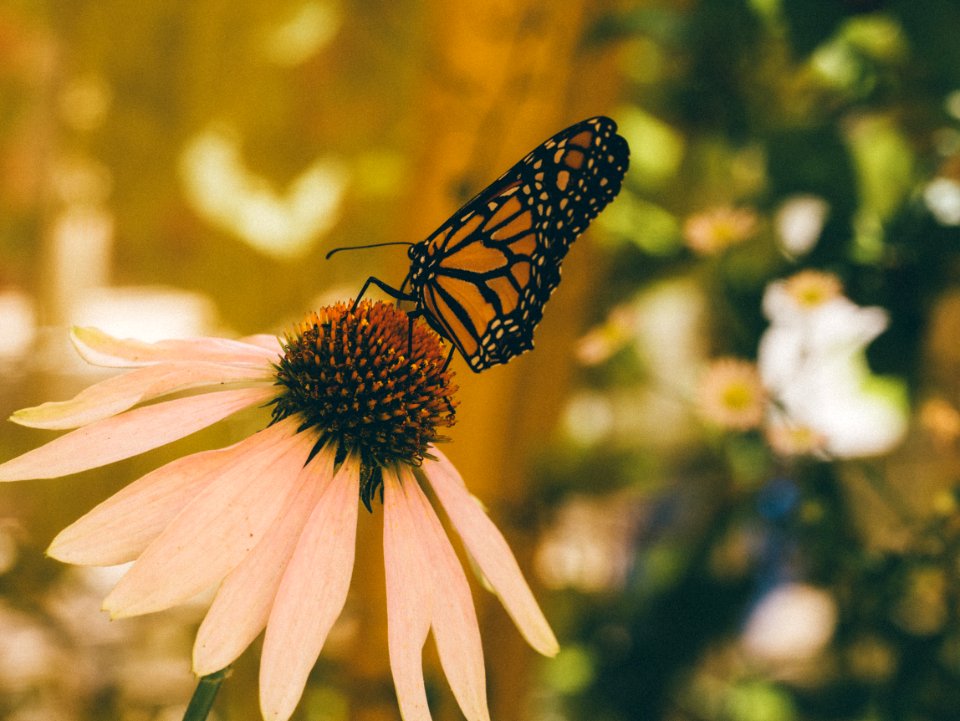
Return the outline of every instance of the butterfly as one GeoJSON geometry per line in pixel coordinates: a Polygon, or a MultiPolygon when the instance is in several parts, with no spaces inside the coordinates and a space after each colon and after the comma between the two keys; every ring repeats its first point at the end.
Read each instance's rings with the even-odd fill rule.
{"type": "Polygon", "coordinates": [[[628,165],[629,147],[613,120],[599,116],[572,125],[542,143],[467,203],[425,240],[409,245],[410,271],[398,290],[373,277],[367,280],[357,298],[373,283],[398,300],[417,304],[410,317],[422,316],[433,329],[452,344],[475,373],[506,362],[533,347],[533,334],[543,315],[543,309],[560,280],[560,265],[571,244],[618,194],[628,165]]]}

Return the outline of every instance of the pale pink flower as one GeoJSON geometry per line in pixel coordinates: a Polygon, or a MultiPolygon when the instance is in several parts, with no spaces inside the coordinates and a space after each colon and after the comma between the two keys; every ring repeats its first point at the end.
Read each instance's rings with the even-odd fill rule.
{"type": "Polygon", "coordinates": [[[791,421],[782,411],[772,411],[769,415],[764,430],[765,437],[770,447],[777,455],[785,457],[810,456],[827,458],[827,438],[814,428],[791,421]]]}
{"type": "Polygon", "coordinates": [[[688,247],[699,255],[711,255],[719,253],[730,247],[741,244],[757,234],[760,224],[760,218],[754,209],[743,207],[719,206],[695,214],[687,218],[683,226],[683,237],[688,247]]]}
{"type": "Polygon", "coordinates": [[[925,429],[939,449],[945,450],[953,447],[960,437],[960,412],[953,404],[941,397],[927,398],[920,406],[919,413],[920,426],[925,429]]]}
{"type": "Polygon", "coordinates": [[[755,364],[745,360],[727,357],[713,360],[701,378],[698,390],[699,413],[704,419],[722,428],[743,431],[758,427],[763,419],[767,400],[765,391],[755,364]]]}
{"type": "Polygon", "coordinates": [[[588,366],[597,365],[606,361],[629,342],[635,334],[638,313],[636,308],[627,304],[623,304],[614,308],[608,315],[604,322],[588,331],[577,343],[576,355],[580,362],[588,366]]]}
{"type": "Polygon", "coordinates": [[[204,676],[231,664],[265,628],[260,675],[261,708],[265,719],[289,719],[298,703],[310,671],[344,605],[354,564],[358,498],[368,506],[380,490],[383,502],[389,658],[404,721],[429,719],[420,657],[428,634],[432,630],[444,673],[467,720],[489,720],[480,632],[466,575],[421,484],[428,483],[475,564],[530,644],[542,654],[555,655],[558,645],[502,535],[468,491],[456,469],[435,446],[437,426],[453,423],[452,387],[438,338],[418,322],[410,336],[407,316],[391,305],[363,302],[353,312],[341,303],[310,317],[283,341],[268,335],[238,341],[210,338],[149,343],[116,339],[94,329],[76,329],[71,338],[88,363],[135,369],[90,387],[71,400],[18,411],[11,420],[38,428],[75,430],[0,466],[0,481],[63,476],[131,457],[188,435],[245,408],[273,404],[274,423],[233,445],[176,459],[138,479],[60,533],[48,549],[52,557],[74,564],[107,565],[134,562],[103,603],[114,619],[163,610],[216,586],[218,590],[197,635],[193,656],[194,672],[204,676]],[[133,407],[187,389],[196,394],[133,407]]]}

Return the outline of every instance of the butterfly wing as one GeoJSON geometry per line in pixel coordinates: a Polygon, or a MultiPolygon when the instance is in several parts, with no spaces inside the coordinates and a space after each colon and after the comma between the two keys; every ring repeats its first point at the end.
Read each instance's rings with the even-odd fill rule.
{"type": "Polygon", "coordinates": [[[410,281],[430,325],[455,345],[475,372],[504,362],[533,347],[533,332],[542,317],[543,307],[560,281],[560,265],[571,244],[619,191],[630,154],[625,140],[616,133],[616,124],[608,118],[599,117],[581,121],[544,142],[468,203],[426,240],[412,247],[410,281]]]}

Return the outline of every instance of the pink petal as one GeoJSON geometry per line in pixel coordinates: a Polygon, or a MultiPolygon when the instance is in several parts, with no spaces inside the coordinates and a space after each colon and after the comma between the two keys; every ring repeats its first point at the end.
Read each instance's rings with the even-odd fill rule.
{"type": "Polygon", "coordinates": [[[260,674],[261,709],[265,719],[285,721],[292,715],[302,695],[308,676],[320,653],[329,632],[344,607],[353,569],[359,495],[359,458],[348,457],[327,487],[307,523],[280,584],[269,619],[263,645],[260,674]]]}
{"type": "Polygon", "coordinates": [[[238,456],[250,452],[268,431],[263,431],[227,448],[196,453],[173,461],[149,473],[125,487],[58,534],[47,551],[48,555],[68,563],[88,565],[112,565],[131,561],[137,558],[149,544],[190,501],[218,475],[221,470],[238,456]]]}
{"type": "Polygon", "coordinates": [[[386,577],[389,658],[401,714],[403,721],[430,721],[431,717],[426,697],[422,665],[422,650],[429,629],[431,606],[435,592],[431,577],[421,557],[423,552],[417,526],[399,480],[392,469],[383,468],[384,496],[384,558],[386,577]]]}
{"type": "Polygon", "coordinates": [[[268,531],[295,485],[298,476],[316,439],[310,432],[288,436],[297,423],[292,418],[270,428],[256,448],[236,458],[184,508],[149,546],[104,601],[104,607],[114,617],[132,616],[164,609],[188,599],[218,582],[240,563],[268,531]]]}
{"type": "Polygon", "coordinates": [[[264,402],[276,395],[276,389],[269,387],[221,391],[177,399],[139,408],[80,428],[0,465],[0,482],[64,476],[131,457],[189,435],[249,406],[264,402]]]}
{"type": "Polygon", "coordinates": [[[197,338],[177,340],[166,340],[152,343],[131,339],[117,339],[98,329],[87,327],[75,327],[71,333],[71,338],[79,354],[90,364],[109,367],[134,367],[174,361],[202,361],[260,366],[275,360],[277,354],[257,345],[221,338],[197,338]]]}
{"type": "Polygon", "coordinates": [[[437,457],[437,461],[426,460],[423,465],[424,473],[468,551],[528,643],[541,654],[552,656],[560,650],[557,641],[522,574],[514,556],[502,534],[467,490],[457,470],[439,450],[432,446],[431,453],[437,457]]]}
{"type": "Polygon", "coordinates": [[[233,366],[202,362],[183,363],[179,362],[148,366],[109,378],[82,391],[70,401],[48,402],[38,406],[17,411],[9,419],[24,426],[49,429],[65,429],[79,427],[120,413],[139,403],[175,392],[195,388],[236,382],[269,381],[273,378],[272,369],[266,364],[259,368],[248,366],[233,366]]]}
{"type": "Polygon", "coordinates": [[[239,342],[255,345],[270,351],[275,355],[280,355],[284,352],[281,343],[281,339],[274,335],[270,334],[254,334],[256,335],[246,336],[239,339],[239,342]]]}
{"type": "Polygon", "coordinates": [[[193,653],[194,672],[200,676],[222,669],[235,660],[265,627],[282,577],[306,522],[332,478],[336,446],[328,443],[300,473],[295,490],[278,516],[274,525],[252,552],[225,578],[198,632],[193,653]]]}
{"type": "Polygon", "coordinates": [[[482,646],[478,623],[469,586],[459,561],[436,515],[408,466],[401,466],[399,476],[412,517],[419,530],[424,554],[434,579],[434,588],[442,591],[442,596],[432,606],[432,628],[443,670],[465,717],[470,721],[489,721],[482,646]]]}

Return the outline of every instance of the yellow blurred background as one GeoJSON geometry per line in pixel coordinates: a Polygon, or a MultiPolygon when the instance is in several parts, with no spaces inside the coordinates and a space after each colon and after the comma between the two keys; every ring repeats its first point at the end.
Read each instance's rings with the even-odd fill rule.
{"type": "MultiPolygon", "coordinates": [[[[370,274],[399,286],[408,262],[402,247],[342,254],[325,262],[324,253],[337,246],[423,239],[474,193],[545,138],[571,122],[613,109],[620,84],[613,47],[585,47],[582,37],[604,8],[593,2],[394,3],[300,0],[275,2],[7,2],[0,19],[0,413],[53,398],[70,397],[97,376],[72,357],[65,331],[70,325],[95,325],[120,336],[152,338],[280,332],[318,305],[352,297],[370,274]]],[[[10,614],[23,602],[44,609],[31,627],[44,638],[0,644],[19,648],[37,668],[11,691],[10,718],[99,718],[98,705],[123,719],[173,718],[190,695],[189,644],[202,604],[185,614],[105,624],[95,602],[112,577],[64,570],[40,554],[55,532],[107,495],[163,460],[232,437],[228,426],[137,459],[74,478],[0,488],[0,514],[9,525],[10,614]],[[83,609],[47,608],[69,583],[88,593],[83,609]]],[[[540,351],[478,377],[456,361],[461,407],[448,452],[506,532],[528,570],[533,533],[524,526],[524,465],[529,454],[552,432],[572,360],[571,345],[585,321],[581,309],[598,261],[586,243],[571,254],[577,266],[553,302],[537,338],[540,351]]],[[[329,646],[302,718],[395,718],[386,654],[383,576],[377,516],[362,520],[358,568],[340,637],[329,646]]],[[[497,718],[525,718],[535,660],[497,603],[477,594],[488,649],[493,712],[497,718]]],[[[238,665],[221,698],[221,718],[256,718],[256,653],[238,665]]],[[[0,434],[0,457],[7,458],[42,441],[42,434],[6,425],[0,434]]],[[[456,717],[455,705],[442,695],[437,717],[456,717]]]]}

